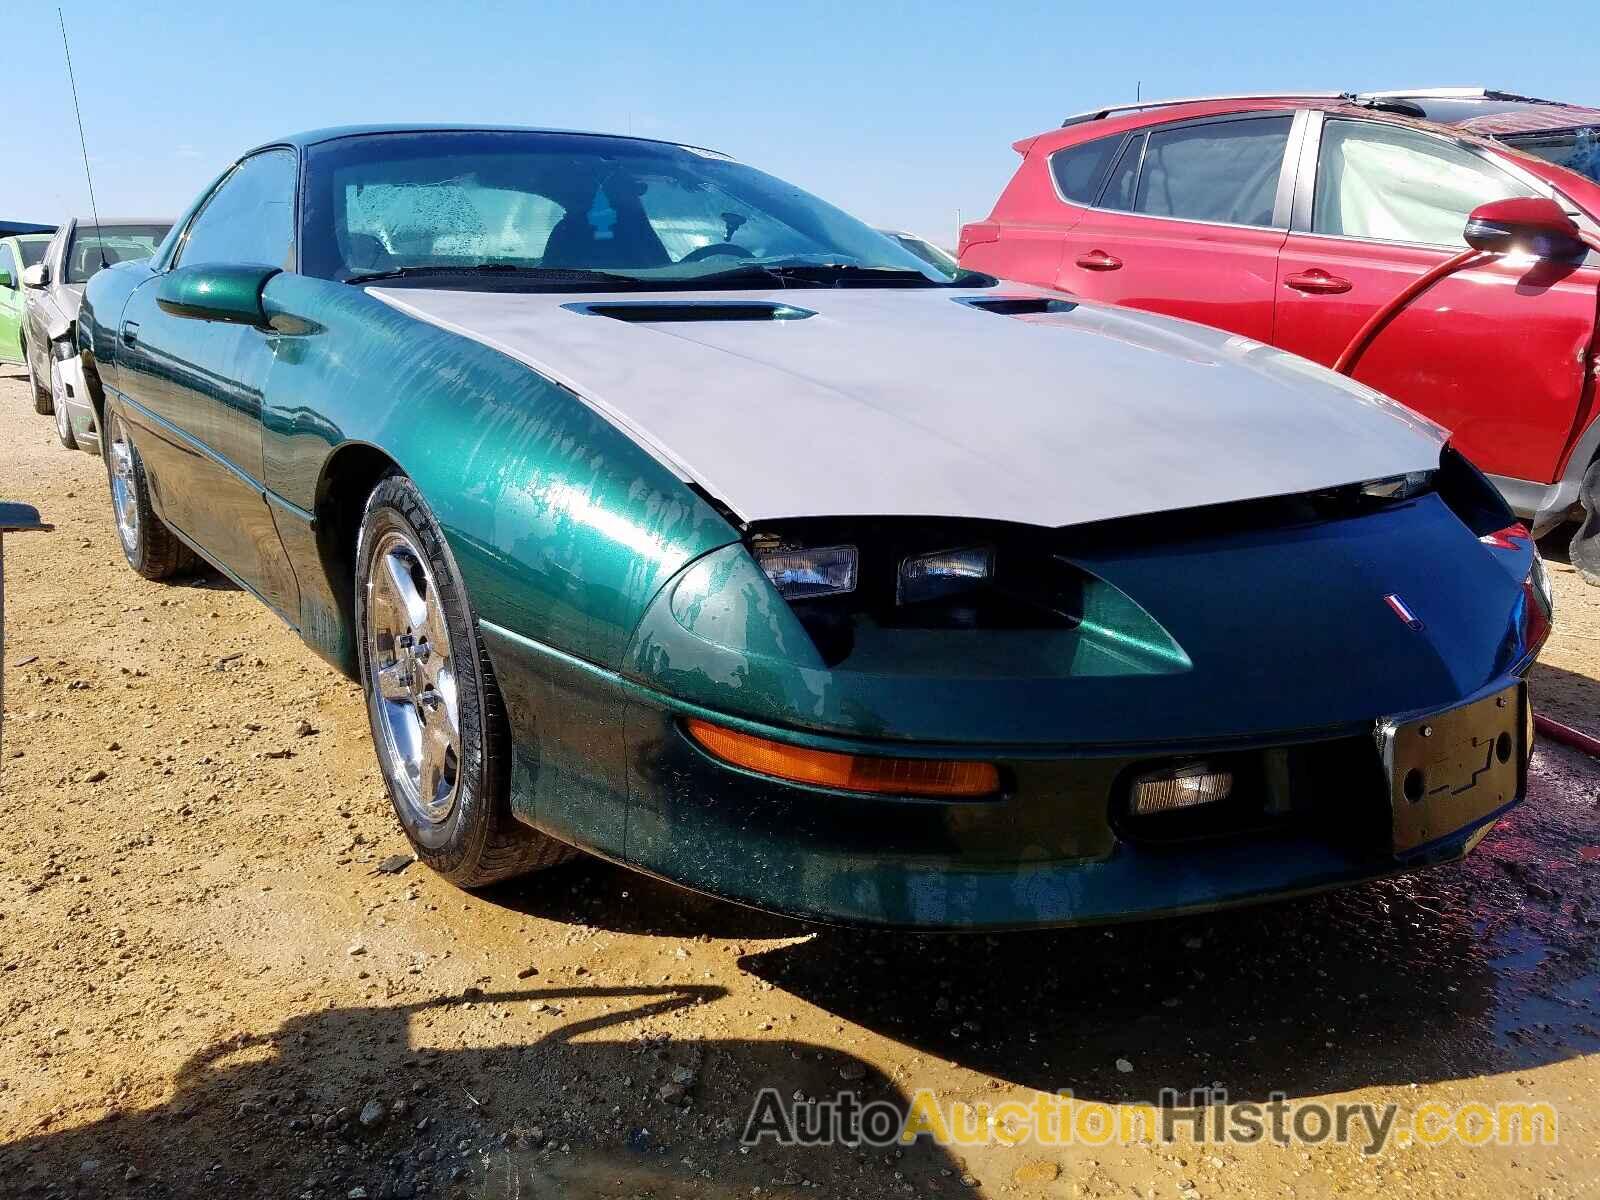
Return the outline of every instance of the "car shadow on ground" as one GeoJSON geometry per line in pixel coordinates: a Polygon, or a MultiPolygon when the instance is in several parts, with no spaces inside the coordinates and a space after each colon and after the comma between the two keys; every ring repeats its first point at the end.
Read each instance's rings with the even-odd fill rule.
{"type": "Polygon", "coordinates": [[[1316,896],[1209,915],[1114,927],[998,936],[922,937],[839,930],[746,955],[744,969],[835,1014],[952,1062],[1021,1086],[1115,1102],[1157,1100],[1161,1090],[1223,1085],[1234,1100],[1313,1096],[1368,1087],[1462,1079],[1600,1052],[1600,897],[1592,872],[1596,778],[1592,766],[1551,750],[1537,760],[1529,802],[1505,818],[1468,861],[1316,896]]]}
{"type": "Polygon", "coordinates": [[[193,573],[166,581],[166,586],[202,591],[231,592],[243,591],[239,585],[213,568],[203,560],[198,560],[193,573]]]}
{"type": "MultiPolygon", "coordinates": [[[[1114,927],[999,935],[920,935],[818,927],[725,905],[596,861],[581,861],[486,894],[512,909],[576,925],[660,936],[715,936],[757,943],[738,959],[741,970],[823,1013],[823,1030],[847,1020],[911,1049],[883,1071],[818,1037],[715,1037],[722,1006],[750,1002],[719,984],[536,987],[306,1013],[265,1034],[240,1034],[211,1045],[184,1064],[165,1103],[103,1114],[116,1085],[84,1084],[85,1121],[63,1108],[0,1153],[3,1194],[185,1196],[410,1196],[670,1196],[703,1198],[861,1194],[969,1195],[961,1158],[924,1142],[899,1153],[845,1146],[737,1149],[736,1142],[761,1087],[785,1098],[829,1096],[844,1088],[904,1109],[914,1088],[992,1099],[985,1080],[1115,1102],[1161,1102],[1161,1090],[1221,1085],[1232,1100],[1312,1096],[1513,1071],[1600,1051],[1600,905],[1592,880],[1595,773],[1562,751],[1546,750],[1535,764],[1537,790],[1466,863],[1314,897],[1217,914],[1114,927]],[[694,1037],[677,1018],[693,1007],[694,1037]]],[[[5,1074],[14,1089],[51,1063],[16,1062],[5,1074]]]]}
{"type": "Polygon", "coordinates": [[[1582,757],[1550,749],[1536,761],[1529,802],[1504,819],[1473,856],[1463,862],[1315,896],[1206,915],[1107,927],[1035,932],[933,935],[832,928],[774,917],[704,898],[590,859],[560,869],[558,880],[505,885],[492,898],[521,912],[633,934],[766,941],[740,958],[741,969],[825,1011],[942,1059],[1020,1086],[1115,1102],[1154,1101],[1169,1086],[1182,1093],[1220,1082],[1234,1099],[1295,1098],[1369,1086],[1458,1079],[1600,1051],[1600,973],[1600,898],[1584,865],[1594,853],[1593,807],[1600,777],[1582,757]]]}
{"type": "Polygon", "coordinates": [[[690,1039],[670,1036],[674,1013],[727,999],[720,986],[667,985],[656,987],[556,987],[439,997],[419,1004],[333,1009],[293,1019],[268,1035],[235,1037],[208,1047],[184,1064],[168,1101],[151,1109],[113,1113],[78,1128],[35,1133],[0,1149],[0,1173],[7,1195],[344,1196],[361,1187],[368,1197],[679,1196],[713,1200],[752,1195],[842,1194],[898,1171],[918,1194],[963,1193],[960,1161],[925,1142],[900,1152],[833,1147],[776,1147],[770,1141],[743,1155],[736,1145],[760,1088],[820,1097],[847,1086],[866,1102],[888,1099],[904,1110],[905,1096],[868,1065],[828,1047],[791,1040],[690,1039]]]}
{"type": "Polygon", "coordinates": [[[751,909],[669,884],[586,855],[549,871],[512,881],[480,893],[484,898],[526,915],[569,924],[593,926],[617,933],[681,939],[703,937],[736,940],[771,940],[801,937],[821,928],[815,924],[751,909]]]}
{"type": "Polygon", "coordinates": [[[1567,522],[1555,527],[1537,541],[1537,548],[1544,559],[1570,565],[1570,545],[1572,537],[1578,527],[1575,522],[1567,522]]]}
{"type": "MultiPolygon", "coordinates": [[[[1530,692],[1535,712],[1547,716],[1594,736],[1600,736],[1600,681],[1592,677],[1541,661],[1536,663],[1529,676],[1530,692]]],[[[1558,624],[1551,639],[1576,636],[1563,630],[1558,624]]]]}

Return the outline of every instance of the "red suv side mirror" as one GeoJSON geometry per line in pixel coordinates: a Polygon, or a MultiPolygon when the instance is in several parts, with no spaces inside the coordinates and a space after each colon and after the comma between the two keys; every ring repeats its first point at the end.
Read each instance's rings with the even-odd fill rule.
{"type": "Polygon", "coordinates": [[[1464,238],[1468,245],[1479,251],[1500,254],[1518,251],[1547,259],[1571,259],[1585,254],[1585,245],[1578,226],[1553,199],[1529,197],[1499,200],[1480,205],[1469,214],[1464,231],[1464,238]]]}

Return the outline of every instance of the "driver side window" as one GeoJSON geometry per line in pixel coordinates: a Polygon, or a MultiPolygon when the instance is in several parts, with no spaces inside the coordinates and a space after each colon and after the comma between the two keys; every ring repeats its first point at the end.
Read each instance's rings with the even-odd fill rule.
{"type": "Polygon", "coordinates": [[[178,265],[245,264],[293,268],[296,155],[287,150],[272,150],[259,153],[239,164],[214,192],[191,223],[178,254],[178,265]]]}

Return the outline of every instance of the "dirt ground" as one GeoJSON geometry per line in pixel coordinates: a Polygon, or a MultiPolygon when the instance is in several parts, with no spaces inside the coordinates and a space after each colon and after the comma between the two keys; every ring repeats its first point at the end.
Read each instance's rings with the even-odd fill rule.
{"type": "MultiPolygon", "coordinates": [[[[1051,1197],[1600,1196],[1600,769],[1558,746],[1538,750],[1528,800],[1461,866],[1220,916],[1103,929],[994,937],[905,936],[825,929],[746,912],[587,860],[476,896],[457,892],[414,863],[393,874],[379,866],[407,850],[377,775],[360,696],[254,600],[211,575],[173,586],[143,582],[121,563],[100,461],[61,450],[16,374],[0,367],[0,496],[37,503],[56,531],[6,539],[6,710],[0,758],[0,1196],[555,1197],[1047,1196],[1051,1197]],[[958,1150],[742,1147],[738,1139],[759,1087],[817,1098],[844,1089],[901,1102],[923,1087],[948,1100],[999,1102],[1062,1089],[1118,1105],[1212,1084],[1229,1101],[1393,1101],[1406,1116],[1428,1102],[1548,1100],[1560,1114],[1558,1146],[1394,1147],[1372,1156],[1349,1144],[1201,1144],[1186,1125],[1173,1142],[958,1150]]],[[[1600,589],[1587,589],[1550,548],[1559,619],[1536,678],[1538,704],[1559,718],[1600,733],[1600,589]]]]}

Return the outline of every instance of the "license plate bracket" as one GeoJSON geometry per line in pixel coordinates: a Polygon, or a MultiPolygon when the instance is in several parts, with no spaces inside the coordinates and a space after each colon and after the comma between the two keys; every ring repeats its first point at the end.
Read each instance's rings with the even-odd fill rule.
{"type": "Polygon", "coordinates": [[[1527,688],[1519,682],[1463,706],[1424,716],[1380,722],[1377,733],[1390,785],[1393,851],[1397,854],[1411,853],[1477,822],[1514,802],[1524,790],[1528,747],[1527,688]]]}

